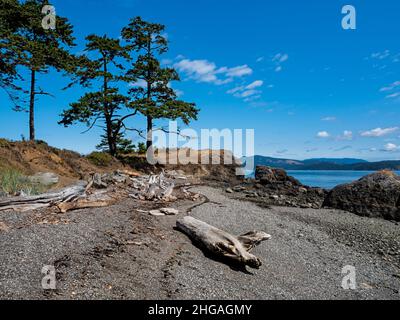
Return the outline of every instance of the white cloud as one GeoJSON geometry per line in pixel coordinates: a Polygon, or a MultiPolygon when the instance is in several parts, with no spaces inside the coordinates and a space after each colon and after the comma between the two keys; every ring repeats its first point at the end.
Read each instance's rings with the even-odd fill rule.
{"type": "Polygon", "coordinates": [[[384,50],[383,52],[379,52],[373,53],[371,54],[371,58],[375,59],[382,60],[390,56],[390,51],[388,50],[384,50]]]}
{"type": "Polygon", "coordinates": [[[400,92],[397,92],[386,96],[386,98],[390,98],[388,99],[392,98],[395,98],[400,96],[400,92]]]}
{"type": "Polygon", "coordinates": [[[244,98],[246,98],[252,96],[260,92],[256,90],[246,90],[236,95],[239,97],[244,98]]]}
{"type": "Polygon", "coordinates": [[[226,74],[226,76],[231,77],[241,77],[246,75],[250,75],[254,72],[253,71],[248,65],[241,65],[243,66],[239,66],[232,68],[222,68],[217,72],[226,74]]]}
{"type": "Polygon", "coordinates": [[[252,96],[252,101],[253,100],[260,97],[261,91],[256,89],[262,86],[264,82],[261,80],[257,80],[245,86],[239,86],[231,89],[227,91],[228,94],[232,94],[236,97],[239,98],[248,98],[244,101],[248,102],[251,100],[247,99],[252,96]]]}
{"type": "Polygon", "coordinates": [[[263,85],[263,81],[261,80],[257,80],[247,86],[246,89],[254,89],[262,86],[263,85]]]}
{"type": "Polygon", "coordinates": [[[383,151],[392,152],[396,151],[400,149],[400,147],[395,144],[391,143],[387,143],[384,147],[383,151]]]}
{"type": "Polygon", "coordinates": [[[139,81],[129,83],[130,88],[131,87],[135,87],[146,88],[147,86],[147,82],[144,80],[137,80],[139,81]]]}
{"type": "Polygon", "coordinates": [[[385,87],[382,87],[380,90],[381,92],[390,91],[400,86],[400,81],[396,81],[391,84],[385,87]]]}
{"type": "Polygon", "coordinates": [[[400,128],[396,127],[392,127],[390,128],[378,128],[367,131],[361,132],[361,136],[366,137],[381,137],[392,133],[397,131],[400,128]]]}
{"type": "Polygon", "coordinates": [[[338,139],[341,140],[352,140],[353,138],[353,132],[348,130],[345,130],[343,133],[343,135],[339,136],[338,139]]]}
{"type": "MultiPolygon", "coordinates": [[[[399,89],[400,85],[400,81],[396,81],[386,86],[381,88],[380,91],[381,92],[388,92],[399,89]]],[[[385,97],[388,98],[396,98],[400,96],[400,92],[395,92],[390,94],[389,94],[385,97]]]]}
{"type": "Polygon", "coordinates": [[[180,97],[184,95],[184,92],[183,91],[178,89],[174,89],[174,91],[178,98],[179,97],[180,97]]]}
{"type": "Polygon", "coordinates": [[[207,60],[197,60],[183,59],[174,64],[174,67],[180,72],[185,73],[188,78],[193,79],[199,82],[212,83],[218,85],[225,84],[233,81],[234,78],[239,78],[248,75],[252,74],[253,70],[247,65],[243,65],[231,68],[225,67],[218,68],[215,63],[211,62],[207,60]]]}
{"type": "Polygon", "coordinates": [[[281,63],[287,61],[289,57],[288,54],[285,54],[280,53],[276,54],[273,58],[272,61],[281,63]]]}
{"type": "Polygon", "coordinates": [[[330,134],[326,131],[320,131],[322,132],[318,132],[317,135],[318,138],[329,138],[330,136],[330,134]]]}
{"type": "Polygon", "coordinates": [[[180,71],[186,73],[190,77],[201,82],[214,82],[218,79],[215,74],[216,72],[216,65],[213,63],[206,60],[195,60],[183,59],[175,64],[174,67],[180,71]]]}
{"type": "Polygon", "coordinates": [[[320,120],[324,121],[336,121],[337,118],[333,116],[327,116],[329,117],[325,117],[320,120]]]}
{"type": "Polygon", "coordinates": [[[258,58],[257,57],[256,62],[262,62],[264,60],[264,56],[258,58]]]}
{"type": "Polygon", "coordinates": [[[271,61],[275,64],[275,72],[279,72],[283,70],[282,64],[288,60],[289,59],[289,55],[285,53],[277,53],[272,59],[271,61]]]}

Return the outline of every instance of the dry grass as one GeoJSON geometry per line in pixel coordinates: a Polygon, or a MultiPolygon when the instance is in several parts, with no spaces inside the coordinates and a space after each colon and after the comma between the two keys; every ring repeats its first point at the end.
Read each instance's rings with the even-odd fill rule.
{"type": "Polygon", "coordinates": [[[34,195],[42,193],[47,190],[45,187],[31,182],[19,171],[14,169],[6,169],[1,171],[0,172],[0,190],[6,193],[11,195],[15,195],[22,192],[28,195],[34,195]]]}

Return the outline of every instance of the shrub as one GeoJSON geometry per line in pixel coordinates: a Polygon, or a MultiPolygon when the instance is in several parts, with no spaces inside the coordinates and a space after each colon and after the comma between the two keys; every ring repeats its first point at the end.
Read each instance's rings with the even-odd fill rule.
{"type": "Polygon", "coordinates": [[[109,166],[112,162],[113,161],[113,157],[109,154],[104,152],[93,152],[87,156],[87,159],[93,164],[97,166],[105,167],[109,166]]]}
{"type": "Polygon", "coordinates": [[[138,145],[137,152],[140,154],[146,154],[147,152],[147,148],[145,143],[141,142],[139,142],[138,145]]]}
{"type": "Polygon", "coordinates": [[[0,147],[8,147],[9,145],[9,141],[5,139],[1,138],[0,139],[0,147]]]}

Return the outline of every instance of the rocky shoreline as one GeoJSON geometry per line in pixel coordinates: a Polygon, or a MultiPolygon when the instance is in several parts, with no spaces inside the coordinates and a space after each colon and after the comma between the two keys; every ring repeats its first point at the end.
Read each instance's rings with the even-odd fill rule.
{"type": "Polygon", "coordinates": [[[226,193],[234,194],[236,198],[245,198],[264,205],[265,206],[283,206],[303,208],[312,208],[317,209],[321,208],[328,191],[322,188],[316,188],[303,185],[296,179],[288,175],[285,170],[272,168],[259,165],[256,169],[255,179],[245,179],[242,183],[226,188],[226,193]]]}
{"type": "Polygon", "coordinates": [[[394,221],[400,221],[400,177],[391,171],[385,170],[371,174],[351,183],[340,185],[331,190],[320,188],[311,187],[304,185],[296,179],[288,175],[285,170],[262,166],[257,166],[255,174],[255,179],[245,179],[241,183],[225,185],[225,189],[226,193],[231,194],[238,199],[246,199],[264,206],[282,206],[300,208],[310,208],[314,209],[329,208],[347,211],[360,216],[379,218],[394,221]]]}

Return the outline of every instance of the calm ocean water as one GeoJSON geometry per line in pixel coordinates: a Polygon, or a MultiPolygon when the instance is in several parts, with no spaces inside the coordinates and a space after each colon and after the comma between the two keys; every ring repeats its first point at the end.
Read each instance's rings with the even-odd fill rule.
{"type": "MultiPolygon", "coordinates": [[[[314,171],[292,170],[287,170],[288,174],[294,177],[304,184],[309,186],[316,187],[320,187],[328,189],[331,189],[338,185],[351,182],[357,180],[366,175],[374,172],[372,171],[314,171]]],[[[396,174],[400,174],[398,170],[396,174]]]]}

